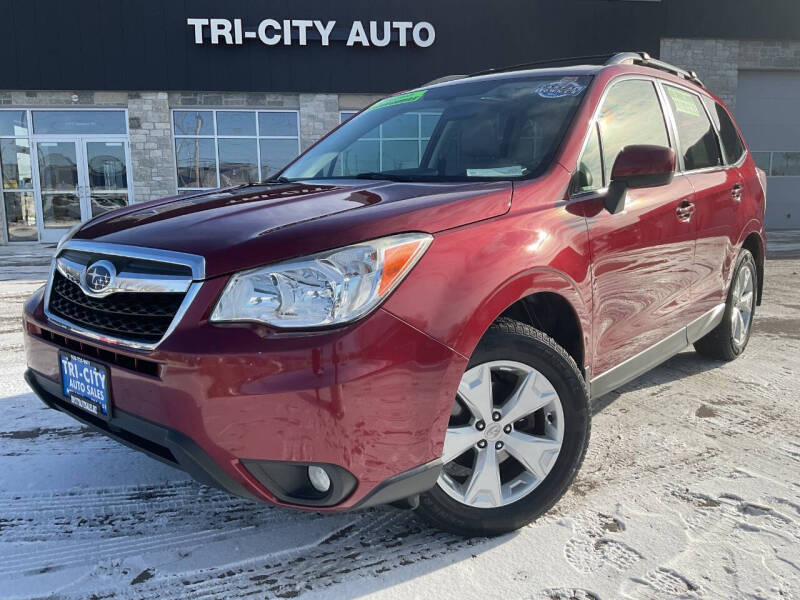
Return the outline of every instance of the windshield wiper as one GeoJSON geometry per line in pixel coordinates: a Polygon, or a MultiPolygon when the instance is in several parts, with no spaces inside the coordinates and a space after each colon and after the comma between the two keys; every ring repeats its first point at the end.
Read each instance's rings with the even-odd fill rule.
{"type": "Polygon", "coordinates": [[[274,178],[269,178],[264,181],[264,183],[292,183],[292,181],[285,177],[281,176],[281,177],[274,178]]]}

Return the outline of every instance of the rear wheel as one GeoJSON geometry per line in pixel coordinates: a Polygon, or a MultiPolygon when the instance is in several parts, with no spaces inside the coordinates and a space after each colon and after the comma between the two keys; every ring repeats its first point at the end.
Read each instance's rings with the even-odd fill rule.
{"type": "Polygon", "coordinates": [[[738,357],[744,350],[750,338],[756,303],[756,297],[758,286],[756,265],[752,254],[744,248],[739,255],[727,298],[725,312],[722,320],[717,327],[694,344],[695,349],[700,355],[719,360],[730,361],[738,357]]]}
{"type": "Polygon", "coordinates": [[[443,469],[436,486],[420,498],[419,513],[438,527],[466,535],[498,535],[524,526],[551,508],[572,482],[584,457],[589,437],[590,420],[586,385],[572,358],[548,336],[522,323],[508,319],[501,319],[491,326],[476,350],[461,381],[453,406],[443,448],[443,469]]]}

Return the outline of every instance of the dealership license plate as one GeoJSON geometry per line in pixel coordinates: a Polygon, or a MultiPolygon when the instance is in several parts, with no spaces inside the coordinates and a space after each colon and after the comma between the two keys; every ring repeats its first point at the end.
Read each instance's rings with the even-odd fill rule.
{"type": "Polygon", "coordinates": [[[106,420],[110,418],[109,378],[107,369],[103,366],[81,357],[62,351],[59,355],[62,383],[62,387],[65,398],[73,405],[95,416],[106,420]]]}

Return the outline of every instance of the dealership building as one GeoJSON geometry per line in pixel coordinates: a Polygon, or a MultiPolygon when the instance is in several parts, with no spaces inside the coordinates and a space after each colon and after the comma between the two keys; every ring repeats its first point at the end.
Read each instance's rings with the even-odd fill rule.
{"type": "MultiPolygon", "coordinates": [[[[299,0],[295,2],[108,0],[102,3],[72,0],[4,0],[0,20],[0,244],[53,243],[79,222],[128,203],[266,178],[353,113],[386,93],[418,86],[437,77],[553,58],[609,54],[619,50],[637,50],[692,70],[732,108],[757,162],[769,174],[768,229],[800,229],[800,4],[795,0],[702,0],[529,0],[525,2],[472,0],[425,2],[389,0],[378,3],[299,0]]],[[[423,116],[399,129],[376,131],[374,143],[381,153],[412,153],[425,141],[423,116]]]]}

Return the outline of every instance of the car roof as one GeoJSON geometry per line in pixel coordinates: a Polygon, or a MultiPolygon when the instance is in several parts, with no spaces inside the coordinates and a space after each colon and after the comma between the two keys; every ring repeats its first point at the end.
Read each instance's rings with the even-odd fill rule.
{"type": "Polygon", "coordinates": [[[415,89],[461,84],[468,81],[483,80],[523,79],[537,77],[565,77],[587,75],[591,76],[612,68],[615,74],[634,73],[690,86],[716,99],[712,94],[708,93],[696,73],[652,57],[647,52],[619,52],[614,54],[588,56],[540,61],[491,69],[463,75],[450,75],[436,79],[415,89]]]}

